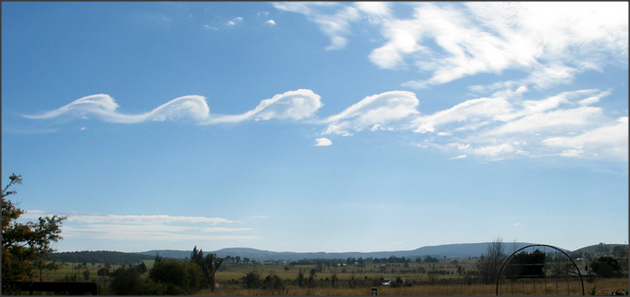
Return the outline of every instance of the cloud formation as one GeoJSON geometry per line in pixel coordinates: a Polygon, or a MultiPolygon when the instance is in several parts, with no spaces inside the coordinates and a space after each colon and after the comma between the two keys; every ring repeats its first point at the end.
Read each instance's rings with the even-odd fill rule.
{"type": "MultiPolygon", "coordinates": [[[[109,215],[82,213],[69,213],[63,228],[64,238],[71,238],[76,237],[115,240],[169,241],[190,240],[251,239],[260,237],[252,235],[243,235],[252,228],[242,227],[222,227],[216,225],[225,224],[235,224],[233,220],[222,218],[175,216],[165,215],[109,215]]],[[[29,210],[22,216],[27,219],[33,219],[43,216],[53,216],[51,214],[36,210],[29,210]]]]}
{"type": "MultiPolygon", "coordinates": [[[[29,117],[35,119],[51,119],[64,116],[79,118],[95,117],[106,122],[119,123],[140,123],[148,121],[181,120],[203,125],[277,119],[324,127],[320,136],[329,135],[350,136],[362,131],[405,131],[415,133],[420,147],[435,148],[453,153],[461,158],[471,155],[497,160],[520,155],[535,157],[549,155],[568,157],[611,158],[625,160],[628,145],[627,126],[627,116],[612,120],[601,107],[593,106],[612,93],[596,89],[568,91],[542,98],[523,99],[530,91],[526,86],[515,89],[496,92],[491,96],[470,99],[443,110],[424,115],[419,108],[420,101],[412,91],[391,91],[365,97],[337,114],[319,120],[314,114],[323,106],[320,96],[310,90],[302,89],[286,92],[261,101],[255,108],[244,113],[235,115],[210,114],[205,98],[200,96],[186,96],[177,98],[145,113],[132,115],[117,112],[118,106],[110,96],[101,94],[84,97],[58,109],[29,117]]],[[[314,146],[331,146],[333,141],[328,138],[316,138],[314,146]]],[[[175,220],[171,217],[158,219],[175,220]]],[[[117,220],[115,216],[107,220],[117,220]]]]}
{"type": "Polygon", "coordinates": [[[293,91],[289,91],[282,94],[278,94],[271,98],[262,100],[256,108],[240,115],[220,115],[209,117],[206,124],[223,123],[233,123],[248,120],[268,120],[272,119],[293,120],[302,120],[312,117],[317,110],[322,106],[321,97],[311,90],[303,89],[293,91]]]}
{"type": "MultiPolygon", "coordinates": [[[[344,50],[357,26],[364,25],[377,35],[370,40],[374,46],[367,57],[377,68],[392,70],[414,70],[420,79],[402,82],[403,86],[421,89],[484,73],[497,75],[489,84],[468,86],[469,98],[432,113],[423,113],[415,93],[401,90],[387,91],[360,99],[340,112],[319,118],[315,115],[323,105],[319,95],[308,89],[293,90],[262,100],[252,109],[230,115],[211,113],[205,97],[193,95],[176,98],[148,112],[137,114],[122,114],[113,98],[105,94],[86,96],[57,109],[26,117],[34,119],[75,118],[95,118],[106,122],[131,124],[152,121],[185,121],[203,125],[249,121],[282,120],[319,126],[323,129],[316,137],[314,146],[329,146],[336,135],[349,136],[364,131],[403,131],[414,137],[416,146],[450,151],[459,160],[473,155],[495,160],[517,156],[558,156],[576,158],[611,158],[627,160],[628,137],[626,132],[627,115],[617,113],[611,118],[611,112],[598,105],[614,90],[577,89],[550,92],[551,88],[571,83],[577,75],[590,70],[599,71],[610,65],[627,67],[628,41],[628,3],[571,3],[571,10],[563,3],[493,3],[477,2],[455,3],[407,3],[369,2],[341,3],[288,2],[271,4],[277,9],[301,14],[316,25],[330,40],[327,50],[344,50]],[[406,5],[412,12],[403,18],[396,15],[393,5],[406,5]],[[511,80],[504,79],[501,75],[508,70],[511,80]]],[[[233,18],[231,24],[241,23],[243,18],[233,18]]],[[[267,18],[269,12],[258,12],[267,18]]]]}
{"type": "Polygon", "coordinates": [[[462,158],[467,155],[475,155],[497,160],[518,155],[523,155],[535,157],[555,155],[566,157],[608,158],[623,160],[627,160],[628,137],[627,116],[617,120],[609,118],[601,107],[590,106],[611,93],[595,89],[565,92],[537,100],[522,100],[522,96],[528,91],[524,86],[513,92],[496,92],[494,96],[467,100],[453,107],[427,115],[419,115],[410,122],[410,127],[416,132],[430,137],[423,141],[422,147],[434,147],[456,153],[462,158]]]}
{"type": "Polygon", "coordinates": [[[311,117],[321,107],[320,96],[310,90],[300,89],[293,91],[289,91],[261,101],[259,105],[254,109],[239,115],[211,115],[210,110],[205,97],[197,95],[184,96],[172,100],[148,112],[139,114],[126,114],[118,112],[118,105],[111,96],[104,94],[91,95],[76,100],[60,108],[37,115],[25,115],[25,117],[33,119],[52,119],[60,117],[72,117],[86,119],[93,117],[106,122],[132,124],[153,121],[163,121],[167,120],[174,121],[191,121],[198,124],[234,123],[249,120],[269,120],[273,119],[290,120],[301,120],[311,117]]]}
{"type": "Polygon", "coordinates": [[[332,141],[330,139],[326,138],[317,138],[316,140],[315,138],[316,144],[313,146],[328,146],[332,145],[332,141]]]}
{"type": "Polygon", "coordinates": [[[396,124],[402,120],[410,116],[419,113],[416,109],[419,103],[414,93],[406,91],[391,91],[366,97],[357,103],[347,108],[340,113],[327,118],[321,121],[327,124],[327,128],[323,134],[339,134],[348,136],[352,135],[352,131],[361,131],[365,129],[369,129],[373,131],[380,130],[393,130],[397,128],[396,124]]]}
{"type": "Polygon", "coordinates": [[[393,13],[389,3],[375,2],[335,3],[274,3],[276,9],[302,14],[317,25],[324,34],[330,38],[331,44],[326,48],[339,50],[345,48],[352,33],[353,25],[363,22],[376,26],[380,36],[374,38],[383,42],[372,50],[368,57],[373,64],[382,69],[411,69],[426,77],[404,82],[404,86],[420,89],[449,82],[481,73],[500,74],[509,70],[523,71],[526,75],[519,80],[504,82],[544,89],[559,84],[572,82],[576,74],[592,69],[601,70],[603,65],[613,63],[628,55],[628,3],[600,3],[590,2],[568,3],[528,2],[494,2],[438,3],[428,2],[397,4],[409,6],[413,13],[411,17],[399,18],[393,13]]]}

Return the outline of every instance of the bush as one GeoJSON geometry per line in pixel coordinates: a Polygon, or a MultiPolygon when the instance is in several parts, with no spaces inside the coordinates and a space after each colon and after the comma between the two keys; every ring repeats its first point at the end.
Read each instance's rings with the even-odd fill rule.
{"type": "Polygon", "coordinates": [[[188,294],[188,271],[179,261],[172,259],[156,261],[149,273],[149,278],[156,282],[167,286],[167,295],[177,295],[188,294]]]}
{"type": "Polygon", "coordinates": [[[253,289],[260,288],[262,284],[262,282],[260,278],[260,275],[256,272],[250,272],[246,274],[247,275],[243,278],[244,282],[244,286],[249,289],[253,289]]]}
{"type": "Polygon", "coordinates": [[[281,278],[278,276],[274,274],[275,275],[270,275],[266,277],[263,283],[263,288],[265,289],[278,290],[284,290],[284,285],[281,278]]]}
{"type": "Polygon", "coordinates": [[[110,290],[116,295],[138,295],[142,294],[143,288],[142,282],[139,277],[138,272],[134,269],[129,269],[121,268],[116,270],[110,284],[110,290]]]}

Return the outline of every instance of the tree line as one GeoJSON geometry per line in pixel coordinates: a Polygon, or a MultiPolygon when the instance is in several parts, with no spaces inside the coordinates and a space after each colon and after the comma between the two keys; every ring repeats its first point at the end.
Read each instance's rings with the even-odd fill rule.
{"type": "Polygon", "coordinates": [[[140,262],[144,260],[153,260],[154,256],[135,253],[128,253],[112,251],[77,251],[73,252],[51,253],[50,258],[59,262],[84,263],[101,263],[105,265],[127,265],[140,262]]]}

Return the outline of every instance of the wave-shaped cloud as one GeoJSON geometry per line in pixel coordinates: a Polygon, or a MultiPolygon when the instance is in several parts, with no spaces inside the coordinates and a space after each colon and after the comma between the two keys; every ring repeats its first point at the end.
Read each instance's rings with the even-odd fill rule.
{"type": "Polygon", "coordinates": [[[319,95],[310,90],[301,89],[293,91],[289,91],[261,101],[255,109],[239,115],[212,115],[205,97],[197,95],[182,96],[172,100],[148,112],[139,114],[127,114],[118,112],[118,105],[110,95],[104,94],[95,94],[78,99],[60,108],[37,115],[25,115],[25,117],[33,119],[52,119],[65,116],[84,118],[95,117],[106,122],[131,124],[152,121],[162,121],[169,120],[173,121],[184,120],[192,121],[198,124],[233,123],[248,120],[262,120],[279,119],[300,120],[311,117],[322,106],[319,95]]]}
{"type": "Polygon", "coordinates": [[[168,102],[156,108],[149,112],[138,114],[125,114],[117,111],[118,105],[110,95],[104,94],[95,94],[78,99],[60,108],[37,115],[25,115],[25,117],[33,119],[52,119],[64,116],[77,117],[86,119],[92,116],[107,122],[118,123],[125,123],[129,124],[150,121],[155,121],[174,120],[188,118],[198,122],[206,120],[209,116],[209,109],[205,97],[194,95],[179,97],[168,102]]]}
{"type": "MultiPolygon", "coordinates": [[[[139,123],[148,121],[187,120],[202,125],[278,119],[324,126],[321,136],[328,135],[349,136],[361,131],[408,131],[417,133],[419,139],[426,138],[418,145],[422,147],[432,147],[454,152],[459,156],[475,155],[495,159],[516,155],[558,155],[566,157],[609,156],[622,159],[627,158],[620,151],[627,150],[627,133],[622,133],[622,125],[609,118],[601,107],[591,106],[612,93],[595,89],[567,91],[540,99],[522,100],[529,88],[522,86],[513,91],[505,90],[486,97],[470,99],[432,114],[422,114],[418,109],[419,101],[414,92],[405,91],[390,91],[366,97],[336,114],[320,119],[315,118],[315,114],[322,106],[321,97],[311,90],[303,89],[285,92],[263,100],[253,109],[239,115],[225,115],[211,114],[203,96],[183,96],[170,101],[146,113],[131,115],[118,112],[118,106],[110,96],[101,94],[84,97],[58,109],[27,118],[50,119],[65,116],[85,118],[95,117],[104,121],[116,123],[139,123]]],[[[314,146],[331,146],[333,141],[327,138],[316,138],[314,146]]]]}
{"type": "Polygon", "coordinates": [[[205,122],[209,124],[218,123],[233,123],[251,119],[256,120],[268,120],[272,119],[293,120],[300,120],[312,117],[319,108],[323,106],[320,95],[315,94],[312,90],[304,89],[297,89],[299,90],[285,92],[285,93],[276,95],[269,99],[262,100],[258,106],[254,109],[245,113],[238,115],[221,115],[211,117],[205,122]]]}
{"type": "Polygon", "coordinates": [[[340,113],[326,118],[322,122],[328,124],[326,131],[322,134],[333,134],[352,135],[351,130],[360,131],[364,129],[379,130],[390,130],[395,129],[394,124],[410,116],[418,113],[417,108],[419,101],[413,92],[403,91],[391,91],[366,97],[357,103],[349,107],[340,113]]]}

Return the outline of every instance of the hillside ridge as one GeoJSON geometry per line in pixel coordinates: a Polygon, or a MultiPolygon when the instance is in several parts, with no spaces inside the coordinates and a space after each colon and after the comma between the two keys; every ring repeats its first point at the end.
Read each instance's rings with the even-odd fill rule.
{"type": "MultiPolygon", "coordinates": [[[[323,259],[372,258],[406,257],[411,259],[429,256],[441,259],[460,259],[480,257],[484,253],[491,242],[483,242],[479,243],[468,243],[448,244],[422,247],[412,250],[365,252],[280,252],[243,247],[233,247],[210,251],[204,251],[204,253],[212,253],[223,258],[228,256],[261,261],[273,261],[277,260],[296,261],[307,259],[323,259]]],[[[90,263],[97,262],[136,263],[140,261],[154,259],[157,254],[163,257],[182,259],[190,257],[191,250],[152,250],[141,252],[93,251],[60,252],[51,254],[52,258],[67,262],[86,262],[90,263]]],[[[600,244],[583,247],[573,251],[557,247],[567,252],[576,253],[587,253],[596,254],[602,251],[609,251],[618,246],[629,246],[625,244],[600,244]]],[[[507,254],[532,243],[513,243],[503,242],[507,254]]]]}

